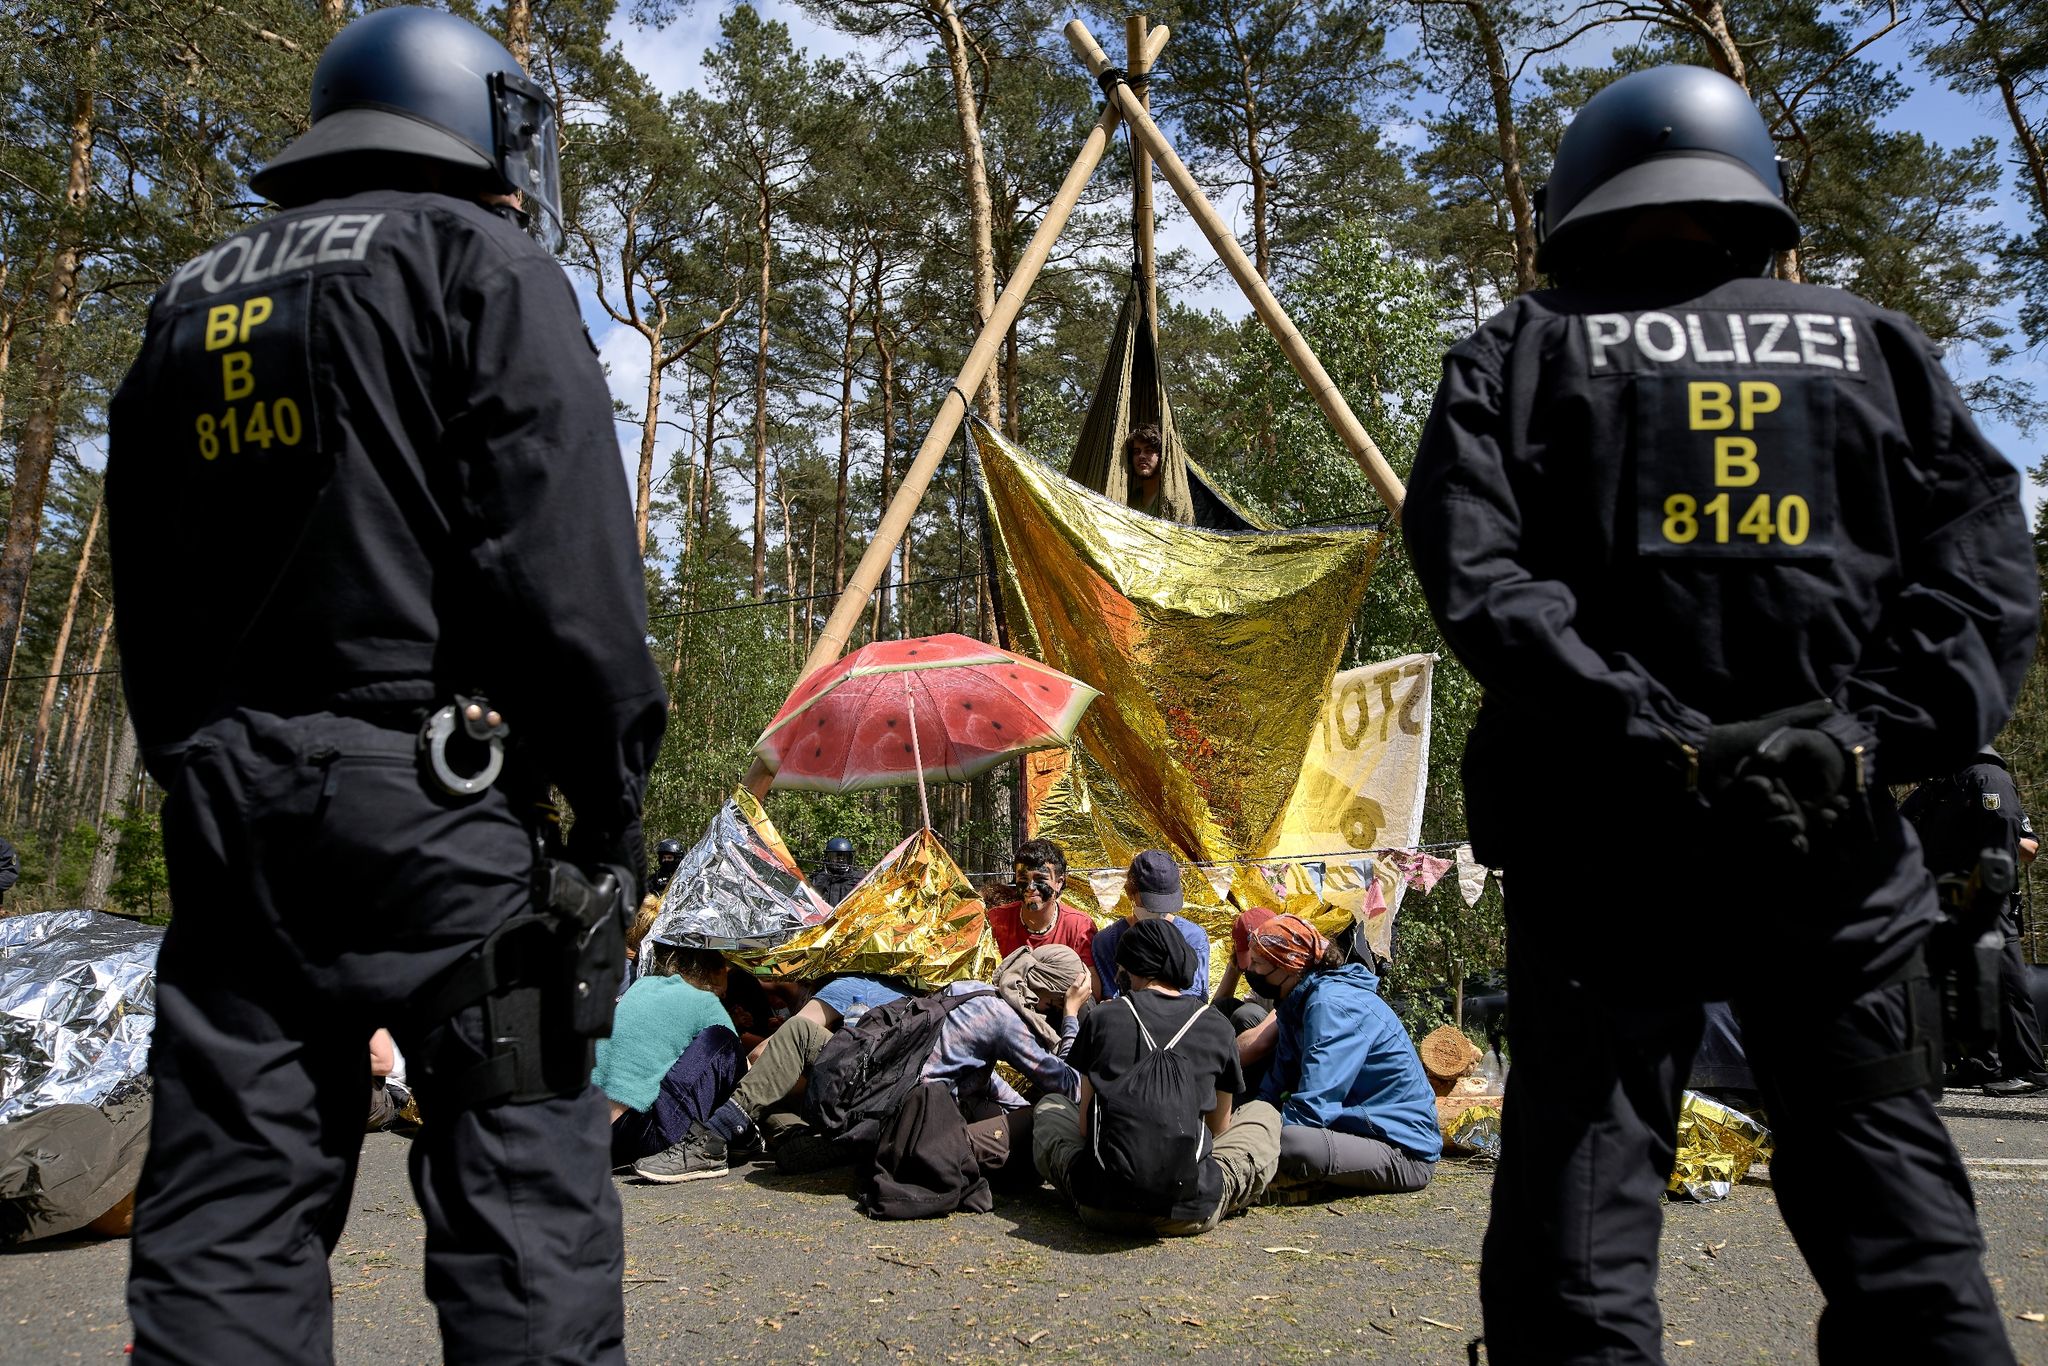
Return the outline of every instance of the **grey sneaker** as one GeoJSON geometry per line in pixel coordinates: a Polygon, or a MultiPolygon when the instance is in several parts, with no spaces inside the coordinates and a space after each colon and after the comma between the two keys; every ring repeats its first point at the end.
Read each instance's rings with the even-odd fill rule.
{"type": "Polygon", "coordinates": [[[728,1174],[727,1146],[724,1140],[700,1125],[694,1125],[683,1139],[660,1152],[641,1159],[632,1165],[634,1172],[645,1181],[661,1184],[669,1184],[720,1177],[728,1174]]]}

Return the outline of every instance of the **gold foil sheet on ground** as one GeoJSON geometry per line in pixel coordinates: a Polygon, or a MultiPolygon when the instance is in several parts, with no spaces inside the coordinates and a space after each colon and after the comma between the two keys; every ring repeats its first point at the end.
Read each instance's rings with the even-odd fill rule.
{"type": "Polygon", "coordinates": [[[1463,1155],[1496,1158],[1500,1155],[1502,1111],[1497,1104],[1468,1107],[1442,1131],[1448,1147],[1463,1155]]]}
{"type": "Polygon", "coordinates": [[[1773,1143],[1769,1130],[1754,1118],[1692,1091],[1686,1091],[1682,1099],[1677,1136],[1678,1151],[1667,1189],[1670,1194],[1701,1202],[1724,1199],[1755,1163],[1770,1161],[1773,1143]]]}
{"type": "MultiPolygon", "coordinates": [[[[1079,728],[1076,761],[1039,760],[1030,769],[1035,834],[1058,842],[1073,867],[1117,866],[1144,848],[1162,848],[1189,862],[1237,858],[1270,848],[1293,791],[1383,537],[1376,532],[1342,530],[1225,534],[1177,525],[1111,502],[1048,469],[987,428],[972,425],[1010,643],[1102,692],[1079,728]]],[[[1214,900],[1191,884],[1188,901],[1214,900]]]]}
{"type": "Polygon", "coordinates": [[[926,829],[908,838],[874,867],[826,922],[810,927],[775,949],[733,957],[756,974],[815,980],[838,972],[901,977],[922,990],[935,990],[956,981],[992,978],[998,959],[982,901],[931,830],[926,829]]]}

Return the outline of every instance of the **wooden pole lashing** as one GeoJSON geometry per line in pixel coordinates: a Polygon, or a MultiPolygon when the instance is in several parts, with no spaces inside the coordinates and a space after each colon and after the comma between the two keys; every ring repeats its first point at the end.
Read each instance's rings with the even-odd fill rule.
{"type": "MultiPolygon", "coordinates": [[[[1245,294],[1332,425],[1395,518],[1399,518],[1406,489],[1266,283],[1129,86],[1120,83],[1111,88],[1111,99],[1129,126],[1134,140],[1147,150],[1245,294]]],[[[1092,76],[1099,77],[1112,65],[1083,20],[1075,19],[1064,28],[1068,42],[1092,76]]]]}
{"type": "MultiPolygon", "coordinates": [[[[967,412],[963,395],[976,393],[1017,314],[1114,135],[1120,114],[1117,102],[1109,101],[1083,145],[958,372],[912,462],[904,471],[899,485],[799,674],[799,681],[838,659],[967,412]]],[[[743,782],[756,799],[766,796],[773,775],[757,757],[743,782]]],[[[1163,25],[1149,31],[1144,51],[1148,63],[1156,59],[1170,35],[1163,25]]]]}

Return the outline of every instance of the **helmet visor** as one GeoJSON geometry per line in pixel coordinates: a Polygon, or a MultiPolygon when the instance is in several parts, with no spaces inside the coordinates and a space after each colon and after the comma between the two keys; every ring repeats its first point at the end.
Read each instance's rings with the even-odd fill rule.
{"type": "Polygon", "coordinates": [[[561,206],[559,146],[554,110],[545,92],[531,81],[513,72],[498,72],[491,77],[496,165],[507,186],[522,195],[527,228],[549,251],[559,251],[565,238],[561,206]]]}

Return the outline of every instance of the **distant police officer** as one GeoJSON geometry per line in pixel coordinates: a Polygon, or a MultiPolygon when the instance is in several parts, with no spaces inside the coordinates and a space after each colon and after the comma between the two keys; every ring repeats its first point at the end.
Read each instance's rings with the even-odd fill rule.
{"type": "Polygon", "coordinates": [[[407,1057],[426,1121],[410,1157],[425,1233],[426,1280],[451,1361],[618,1361],[623,1327],[619,1206],[608,1175],[606,1105],[590,1087],[590,1037],[606,1031],[642,858],[639,807],[666,710],[644,639],[644,590],[606,388],[565,275],[514,219],[551,230],[558,210],[553,111],[498,42],[446,13],[388,8],[354,22],[330,43],[314,73],[310,129],[251,182],[284,208],[179,268],[154,300],[141,353],[111,406],[109,495],[117,614],[131,715],[163,805],[173,916],[159,960],[152,1144],[138,1194],[129,1293],[137,1361],[315,1361],[332,1359],[329,1258],[347,1215],[362,1127],[367,1039],[388,1024],[407,1057]],[[552,784],[575,810],[564,861],[542,858],[533,819],[552,784]]]}
{"type": "MultiPolygon", "coordinates": [[[[1987,745],[1973,763],[1951,776],[1923,783],[1910,794],[1900,809],[1920,838],[1928,867],[1936,876],[1968,877],[1986,848],[2000,848],[2017,868],[2032,862],[2040,848],[2004,757],[1987,745]]],[[[2025,1095],[2048,1088],[2048,1065],[2044,1065],[2039,1028],[2027,982],[2026,964],[2020,939],[2018,890],[2004,901],[1997,928],[2003,941],[1996,981],[1998,1025],[1994,1039],[1949,1039],[1951,1057],[1963,1054],[1959,1067],[1951,1068],[1950,1083],[1983,1081],[1985,1092],[1994,1096],[2025,1095]],[[1964,1055],[1964,1049],[1975,1046],[1979,1056],[1964,1055]]]]}
{"type": "Polygon", "coordinates": [[[685,853],[685,848],[681,841],[672,837],[663,839],[656,845],[656,869],[647,881],[647,892],[660,896],[665,893],[685,853]]]}
{"type": "Polygon", "coordinates": [[[813,887],[825,901],[836,906],[864,878],[866,870],[854,866],[854,845],[845,837],[832,837],[825,845],[823,866],[811,877],[813,887]]]}
{"type": "Polygon", "coordinates": [[[1798,240],[1765,124],[1739,87],[1704,68],[1662,68],[1619,79],[1588,102],[1563,137],[1541,212],[1541,263],[1561,287],[1521,296],[1451,353],[1415,465],[1404,521],[1417,573],[1446,638],[1486,690],[1464,760],[1469,827],[1481,860],[1507,870],[1513,1072],[1481,1280],[1491,1361],[1660,1361],[1659,1223],[1683,1080],[1702,1033],[1700,1001],[1735,997],[1778,1145],[1771,1170],[1780,1205],[1828,1302],[1818,1330],[1823,1361],[2003,1362],[2013,1359],[1984,1272],[1969,1184],[1928,1095],[1938,1081],[1937,1008],[1919,947],[1938,912],[1930,878],[1885,785],[1953,770],[2007,718],[2032,649],[2038,596],[2014,469],[1980,436],[1926,338],[1907,320],[1843,293],[1765,277],[1773,255],[1798,240]],[[1627,898],[1582,896],[1548,845],[1564,827],[1657,867],[1627,898]]]}

